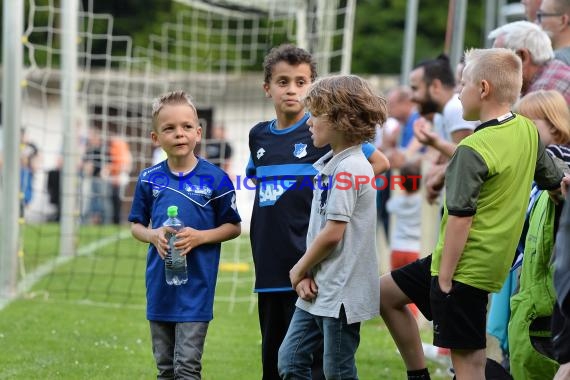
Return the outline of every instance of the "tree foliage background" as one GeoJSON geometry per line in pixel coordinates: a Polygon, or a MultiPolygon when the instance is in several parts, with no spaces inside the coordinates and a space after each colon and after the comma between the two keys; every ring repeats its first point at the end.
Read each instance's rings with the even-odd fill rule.
{"type": "MultiPolygon", "coordinates": [[[[396,74],[400,72],[405,22],[407,0],[357,0],[353,46],[352,72],[362,74],[396,74]]],[[[150,33],[159,34],[162,24],[176,17],[177,12],[183,10],[184,6],[172,0],[92,0],[93,11],[97,13],[108,13],[114,16],[114,35],[131,35],[135,46],[147,46],[150,33]]],[[[444,51],[448,9],[448,0],[421,0],[419,6],[415,61],[436,56],[444,51]]],[[[483,47],[485,40],[483,33],[484,25],[484,0],[470,0],[468,6],[465,35],[465,47],[483,47]]],[[[62,0],[32,0],[36,4],[51,4],[59,6],[62,0]]],[[[84,10],[88,8],[89,0],[80,0],[84,10]]],[[[104,41],[100,41],[100,48],[103,53],[105,48],[104,41]]],[[[25,0],[26,13],[29,7],[30,0],[25,0]]],[[[94,53],[99,48],[94,46],[94,53]]],[[[252,66],[252,70],[258,69],[252,66]]]]}
{"type": "MultiPolygon", "coordinates": [[[[352,71],[356,73],[395,74],[400,72],[403,48],[407,0],[359,0],[357,4],[355,23],[352,63],[352,71]]],[[[415,56],[417,61],[428,58],[432,58],[444,52],[448,10],[448,1],[444,0],[419,0],[415,56]]],[[[484,24],[484,0],[470,0],[468,6],[465,33],[465,47],[482,47],[485,41],[483,36],[484,24]]]]}

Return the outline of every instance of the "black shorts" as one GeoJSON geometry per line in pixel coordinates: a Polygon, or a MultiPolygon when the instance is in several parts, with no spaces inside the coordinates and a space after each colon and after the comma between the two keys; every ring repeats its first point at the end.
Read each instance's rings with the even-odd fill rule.
{"type": "Polygon", "coordinates": [[[392,271],[391,274],[395,282],[398,286],[418,308],[423,315],[430,321],[433,319],[429,300],[430,298],[431,270],[431,255],[415,261],[409,264],[392,271]]]}
{"type": "Polygon", "coordinates": [[[449,293],[442,292],[439,286],[438,277],[431,277],[431,255],[422,259],[398,269],[391,273],[395,282],[406,295],[411,299],[426,318],[433,321],[434,329],[434,339],[433,343],[435,346],[455,349],[484,349],[486,345],[486,317],[488,298],[488,292],[457,281],[452,281],[452,288],[449,293]]]}

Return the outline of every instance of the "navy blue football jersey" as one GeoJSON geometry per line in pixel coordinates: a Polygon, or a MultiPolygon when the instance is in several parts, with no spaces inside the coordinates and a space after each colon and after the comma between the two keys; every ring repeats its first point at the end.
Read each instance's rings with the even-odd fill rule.
{"type": "MultiPolygon", "coordinates": [[[[241,219],[237,211],[234,185],[224,171],[203,159],[199,158],[197,165],[189,174],[173,174],[165,161],[141,171],[136,186],[129,221],[147,226],[151,225],[153,229],[160,228],[167,218],[167,208],[172,205],[178,206],[179,211],[178,218],[182,220],[185,226],[200,230],[213,229],[225,223],[239,223],[241,219]]],[[[147,320],[177,322],[210,321],[213,317],[213,303],[220,256],[221,243],[202,245],[191,250],[187,257],[189,283],[179,286],[167,285],[164,272],[164,262],[153,244],[149,244],[147,254],[146,282],[147,292],[147,320]]]]}
{"type": "Polygon", "coordinates": [[[259,123],[250,130],[249,144],[252,159],[248,167],[248,176],[254,176],[257,180],[256,191],[252,215],[250,236],[256,273],[255,292],[292,291],[288,272],[305,252],[307,231],[312,197],[313,179],[317,172],[312,164],[330,150],[331,147],[317,148],[313,145],[306,116],[296,124],[284,130],[275,129],[275,121],[259,123]]]}

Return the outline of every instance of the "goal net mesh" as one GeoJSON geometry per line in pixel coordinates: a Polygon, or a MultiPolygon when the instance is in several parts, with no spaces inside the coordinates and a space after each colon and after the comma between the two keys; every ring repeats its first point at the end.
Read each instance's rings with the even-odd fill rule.
{"type": "Polygon", "coordinates": [[[144,305],[145,291],[144,280],[147,246],[131,237],[127,219],[138,172],[165,157],[151,142],[150,104],[153,98],[169,90],[182,89],[190,94],[198,109],[204,138],[197,153],[223,167],[235,181],[239,210],[243,220],[242,237],[223,244],[216,302],[226,304],[230,312],[238,304],[253,312],[256,300],[252,293],[254,273],[249,242],[249,222],[254,192],[244,178],[244,169],[249,157],[247,138],[249,129],[259,121],[273,119],[273,104],[265,98],[261,87],[263,78],[261,67],[264,55],[274,46],[288,42],[307,48],[316,58],[320,75],[341,71],[344,38],[350,27],[350,2],[338,0],[280,1],[214,1],[180,0],[173,2],[170,19],[162,24],[159,32],[148,36],[144,46],[135,46],[131,37],[115,35],[112,15],[94,13],[91,1],[84,1],[85,6],[79,10],[77,108],[73,112],[77,138],[72,153],[63,153],[63,114],[60,84],[67,73],[61,71],[62,8],[54,0],[28,0],[25,8],[24,63],[21,162],[27,175],[22,177],[21,249],[18,255],[18,286],[21,293],[30,297],[55,298],[75,302],[144,305]],[[59,220],[71,216],[76,227],[73,238],[75,249],[70,255],[60,255],[61,230],[59,220]],[[73,188],[61,189],[62,162],[73,158],[77,164],[73,188]],[[61,200],[70,196],[76,206],[73,215],[61,215],[61,200]]]}

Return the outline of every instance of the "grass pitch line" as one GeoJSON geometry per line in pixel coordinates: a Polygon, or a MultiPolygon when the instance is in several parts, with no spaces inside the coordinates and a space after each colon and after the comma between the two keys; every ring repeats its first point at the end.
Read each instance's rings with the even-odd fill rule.
{"type": "Polygon", "coordinates": [[[131,233],[130,230],[126,230],[119,233],[93,242],[81,247],[77,251],[77,255],[67,256],[59,256],[39,266],[32,272],[27,275],[17,286],[17,292],[15,297],[8,299],[0,299],[0,310],[7,306],[8,304],[22,294],[29,292],[36,283],[46,275],[56,268],[68,262],[78,256],[89,256],[102,247],[112,244],[120,240],[131,237],[131,233]]]}

